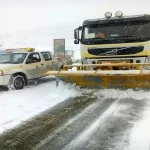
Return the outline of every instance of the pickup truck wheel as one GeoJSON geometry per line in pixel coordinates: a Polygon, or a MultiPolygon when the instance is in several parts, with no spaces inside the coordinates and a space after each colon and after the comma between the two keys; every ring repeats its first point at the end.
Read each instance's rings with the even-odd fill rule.
{"type": "Polygon", "coordinates": [[[8,86],[9,89],[18,90],[23,89],[25,85],[25,80],[23,76],[19,75],[16,75],[12,76],[9,83],[9,88],[8,86]]]}

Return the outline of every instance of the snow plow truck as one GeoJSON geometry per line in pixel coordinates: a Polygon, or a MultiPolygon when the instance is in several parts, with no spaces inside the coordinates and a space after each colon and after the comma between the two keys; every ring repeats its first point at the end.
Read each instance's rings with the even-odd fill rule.
{"type": "Polygon", "coordinates": [[[81,63],[76,65],[63,65],[59,71],[50,71],[46,73],[49,75],[55,75],[57,79],[61,80],[65,82],[74,83],[79,86],[83,87],[112,88],[150,88],[150,15],[144,14],[145,15],[128,16],[124,16],[122,11],[117,11],[113,17],[111,12],[106,12],[104,18],[85,20],[83,23],[83,25],[74,30],[74,44],[80,44],[81,59],[81,63]],[[71,69],[75,67],[77,69],[71,69]]]}

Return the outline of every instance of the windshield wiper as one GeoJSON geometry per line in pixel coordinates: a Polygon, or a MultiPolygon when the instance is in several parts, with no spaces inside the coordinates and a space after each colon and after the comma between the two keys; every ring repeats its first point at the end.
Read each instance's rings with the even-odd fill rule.
{"type": "Polygon", "coordinates": [[[103,41],[107,41],[107,39],[101,38],[90,38],[85,40],[91,40],[100,41],[98,40],[103,41]]]}
{"type": "Polygon", "coordinates": [[[131,36],[115,36],[117,37],[113,37],[113,39],[125,39],[123,38],[127,39],[128,38],[133,38],[131,39],[136,38],[137,39],[139,37],[131,36]]]}

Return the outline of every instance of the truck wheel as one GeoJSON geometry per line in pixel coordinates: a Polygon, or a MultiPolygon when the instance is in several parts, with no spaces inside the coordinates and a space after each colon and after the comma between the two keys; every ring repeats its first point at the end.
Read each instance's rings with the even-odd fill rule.
{"type": "Polygon", "coordinates": [[[19,75],[13,75],[10,80],[8,88],[10,89],[17,90],[23,89],[25,85],[25,80],[23,76],[19,75]]]}

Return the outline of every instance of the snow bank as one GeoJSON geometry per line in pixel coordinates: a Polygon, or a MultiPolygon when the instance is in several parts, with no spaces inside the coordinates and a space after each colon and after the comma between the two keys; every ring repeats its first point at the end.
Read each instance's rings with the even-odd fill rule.
{"type": "Polygon", "coordinates": [[[124,99],[128,98],[136,100],[150,99],[150,91],[146,91],[140,90],[136,91],[131,89],[124,90],[116,89],[103,89],[101,90],[96,92],[93,94],[99,98],[101,98],[108,99],[106,98],[120,99],[124,99]]]}
{"type": "Polygon", "coordinates": [[[17,125],[26,120],[44,111],[69,98],[74,97],[81,94],[73,85],[68,84],[66,85],[62,83],[56,89],[56,85],[55,80],[51,82],[45,83],[40,85],[34,86],[24,89],[20,91],[12,91],[0,92],[0,112],[1,116],[0,121],[0,132],[1,134],[4,130],[12,128],[17,125]]]}
{"type": "Polygon", "coordinates": [[[149,150],[150,148],[150,110],[148,106],[147,105],[147,109],[146,107],[145,110],[143,114],[143,116],[141,120],[139,122],[135,123],[134,127],[131,131],[131,132],[129,140],[129,147],[127,147],[127,150],[149,150]]]}

